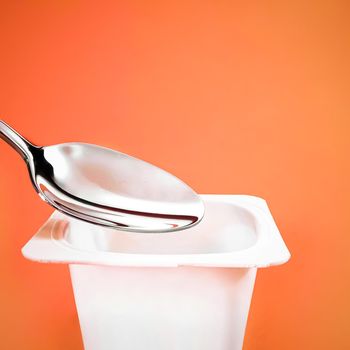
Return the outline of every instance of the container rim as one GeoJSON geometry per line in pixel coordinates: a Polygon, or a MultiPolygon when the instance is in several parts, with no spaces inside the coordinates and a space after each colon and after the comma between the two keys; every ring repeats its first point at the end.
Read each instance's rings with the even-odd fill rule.
{"type": "Polygon", "coordinates": [[[81,264],[115,266],[142,267],[182,267],[187,266],[240,268],[265,267],[283,264],[289,260],[290,254],[282,238],[265,200],[256,196],[246,195],[205,194],[200,196],[206,202],[216,202],[234,205],[246,210],[253,215],[257,228],[257,239],[254,245],[245,249],[219,253],[173,254],[145,254],[98,251],[89,251],[77,249],[62,242],[56,232],[63,219],[68,220],[74,220],[56,210],[22,249],[23,256],[29,260],[46,263],[81,264]]]}

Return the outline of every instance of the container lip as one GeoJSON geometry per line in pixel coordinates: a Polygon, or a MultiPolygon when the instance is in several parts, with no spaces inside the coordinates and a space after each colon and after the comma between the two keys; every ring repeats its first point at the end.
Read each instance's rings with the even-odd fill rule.
{"type": "Polygon", "coordinates": [[[253,215],[256,222],[259,227],[258,231],[257,240],[254,245],[245,249],[222,253],[170,254],[155,254],[119,253],[100,251],[85,251],[61,243],[54,233],[62,222],[62,216],[66,220],[68,216],[55,211],[39,230],[27,243],[22,249],[22,253],[26,259],[43,263],[57,263],[138,267],[182,267],[186,266],[205,267],[217,267],[238,268],[265,267],[283,264],[289,260],[290,254],[284,242],[276,225],[265,200],[256,196],[246,195],[205,194],[200,196],[204,201],[231,204],[247,210],[253,215]]]}

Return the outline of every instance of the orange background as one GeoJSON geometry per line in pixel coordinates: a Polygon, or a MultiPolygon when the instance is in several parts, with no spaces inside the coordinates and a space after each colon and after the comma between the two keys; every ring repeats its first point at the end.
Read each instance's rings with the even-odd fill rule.
{"type": "MultiPolygon", "coordinates": [[[[258,195],[266,199],[292,255],[292,259],[287,265],[259,270],[246,335],[244,350],[305,349],[350,349],[349,324],[350,225],[349,116],[349,39],[350,35],[349,8],[346,1],[123,1],[26,1],[0,1],[0,113],[3,118],[35,143],[44,145],[70,141],[82,141],[104,145],[152,162],[182,178],[199,193],[238,193],[258,195]]],[[[23,160],[4,143],[0,142],[0,255],[1,259],[0,276],[0,348],[5,349],[30,349],[41,350],[82,349],[82,345],[67,266],[31,263],[22,257],[20,249],[53,211],[34,193],[23,160]]]]}

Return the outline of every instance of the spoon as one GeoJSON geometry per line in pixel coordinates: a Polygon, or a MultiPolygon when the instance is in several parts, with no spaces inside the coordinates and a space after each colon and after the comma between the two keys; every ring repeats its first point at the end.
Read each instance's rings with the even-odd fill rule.
{"type": "Polygon", "coordinates": [[[168,232],[186,229],[200,222],[204,214],[204,206],[198,195],[187,185],[176,177],[157,167],[146,162],[122,153],[107,148],[85,143],[66,143],[42,147],[32,144],[3,121],[0,120],[0,137],[19,153],[26,163],[33,186],[41,198],[56,209],[66,214],[91,223],[112,227],[119,230],[150,233],[168,232]]]}

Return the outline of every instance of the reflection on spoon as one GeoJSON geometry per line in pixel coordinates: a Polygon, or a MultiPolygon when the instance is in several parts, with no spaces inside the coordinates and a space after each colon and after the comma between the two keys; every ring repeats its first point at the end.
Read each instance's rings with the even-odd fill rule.
{"type": "Polygon", "coordinates": [[[72,216],[93,223],[113,227],[121,230],[152,233],[174,231],[188,228],[198,223],[204,215],[204,206],[198,195],[186,184],[174,176],[157,167],[138,159],[110,149],[94,145],[82,143],[67,143],[43,147],[35,146],[2,121],[0,121],[0,136],[20,154],[27,164],[31,180],[36,190],[41,198],[58,210],[72,216]]]}

